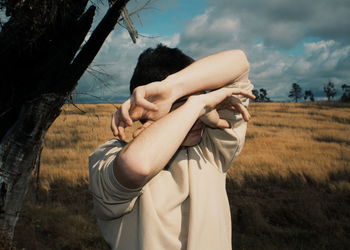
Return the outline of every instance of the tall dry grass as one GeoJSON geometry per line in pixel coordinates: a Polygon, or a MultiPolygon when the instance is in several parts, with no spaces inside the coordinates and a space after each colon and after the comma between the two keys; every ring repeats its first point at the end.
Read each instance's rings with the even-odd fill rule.
{"type": "MultiPolygon", "coordinates": [[[[233,244],[236,249],[346,249],[350,244],[350,122],[350,106],[338,103],[304,103],[300,104],[286,103],[251,103],[250,110],[253,117],[249,125],[244,149],[228,173],[227,189],[230,201],[233,224],[233,244]]],[[[35,249],[108,249],[101,238],[92,211],[91,197],[88,191],[88,179],[87,158],[96,146],[113,137],[109,128],[110,116],[116,107],[112,105],[101,105],[78,105],[87,113],[83,113],[71,105],[66,105],[62,114],[51,128],[45,139],[45,145],[41,160],[40,183],[36,184],[34,179],[16,231],[16,240],[18,248],[35,249]]],[[[128,139],[137,125],[127,131],[128,139]]]]}
{"type": "Polygon", "coordinates": [[[265,104],[253,104],[250,108],[253,118],[249,125],[244,149],[229,173],[227,189],[230,201],[233,220],[233,243],[236,249],[350,249],[350,243],[350,119],[350,105],[338,103],[267,103],[265,104]]]}
{"type": "Polygon", "coordinates": [[[339,104],[329,104],[325,103],[319,104],[301,103],[303,104],[283,103],[270,103],[266,104],[253,104],[250,109],[253,115],[253,119],[248,128],[245,148],[230,172],[231,176],[236,179],[240,179],[245,175],[253,175],[266,176],[271,174],[286,177],[291,174],[306,175],[317,182],[324,183],[330,181],[329,177],[331,173],[349,170],[350,150],[350,111],[349,107],[339,104]]]}

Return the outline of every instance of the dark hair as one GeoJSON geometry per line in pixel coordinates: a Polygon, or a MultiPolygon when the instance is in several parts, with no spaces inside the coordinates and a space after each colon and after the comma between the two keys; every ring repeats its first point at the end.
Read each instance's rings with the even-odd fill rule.
{"type": "Polygon", "coordinates": [[[181,70],[191,64],[194,60],[194,59],[186,55],[180,50],[176,48],[170,48],[161,44],[160,44],[155,48],[149,48],[144,51],[140,55],[132,77],[130,81],[130,92],[131,94],[136,87],[143,85],[156,81],[164,80],[167,76],[177,72],[181,70]]]}

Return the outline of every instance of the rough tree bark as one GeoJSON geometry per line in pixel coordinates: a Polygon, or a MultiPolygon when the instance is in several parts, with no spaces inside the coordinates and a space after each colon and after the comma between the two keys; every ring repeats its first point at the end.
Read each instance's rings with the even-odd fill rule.
{"type": "Polygon", "coordinates": [[[96,8],[91,6],[85,11],[89,0],[26,0],[22,1],[10,0],[0,0],[0,8],[7,8],[6,13],[11,16],[0,32],[0,149],[0,232],[11,241],[16,223],[22,206],[32,172],[38,162],[42,146],[43,139],[49,127],[60,113],[61,108],[76,86],[78,81],[94,58],[103,44],[103,43],[118,21],[122,9],[129,0],[122,0],[114,1],[102,20],[92,33],[88,41],[82,46],[83,42],[91,27],[96,8]]]}

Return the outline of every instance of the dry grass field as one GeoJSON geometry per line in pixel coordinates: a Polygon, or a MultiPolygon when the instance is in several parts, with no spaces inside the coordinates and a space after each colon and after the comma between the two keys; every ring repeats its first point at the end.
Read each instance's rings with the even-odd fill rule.
{"type": "MultiPolygon", "coordinates": [[[[350,105],[338,103],[252,103],[250,109],[253,119],[249,122],[245,148],[228,173],[227,190],[230,199],[233,228],[233,245],[235,249],[350,249],[350,105]]],[[[109,127],[110,114],[115,109],[113,105],[78,105],[85,113],[68,104],[46,136],[41,162],[39,182],[34,178],[18,223],[15,238],[18,249],[108,249],[100,236],[92,211],[91,197],[88,190],[88,181],[87,158],[97,145],[112,137],[109,127]]],[[[130,136],[134,128],[128,130],[130,136]]]]}

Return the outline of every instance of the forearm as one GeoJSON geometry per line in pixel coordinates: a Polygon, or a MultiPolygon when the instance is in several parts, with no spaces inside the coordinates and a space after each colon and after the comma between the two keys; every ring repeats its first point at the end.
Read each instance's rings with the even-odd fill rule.
{"type": "Polygon", "coordinates": [[[224,86],[238,78],[249,70],[249,63],[244,53],[239,50],[228,50],[199,59],[184,69],[167,77],[167,78],[161,82],[173,90],[174,100],[199,91],[216,89],[224,86]]]}
{"type": "Polygon", "coordinates": [[[151,126],[146,129],[123,149],[119,154],[115,162],[115,168],[120,168],[115,171],[117,179],[121,182],[125,181],[123,184],[130,187],[142,186],[154,176],[162,170],[180,146],[190,129],[201,114],[203,106],[197,102],[189,100],[180,107],[162,118],[154,122],[151,126]],[[134,179],[128,183],[128,179],[134,179]]]}

